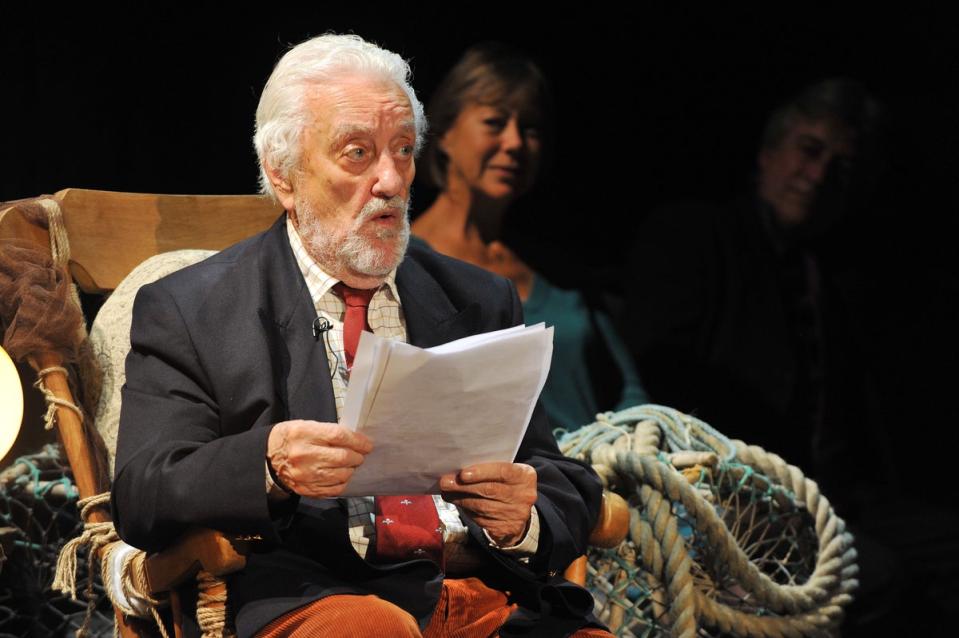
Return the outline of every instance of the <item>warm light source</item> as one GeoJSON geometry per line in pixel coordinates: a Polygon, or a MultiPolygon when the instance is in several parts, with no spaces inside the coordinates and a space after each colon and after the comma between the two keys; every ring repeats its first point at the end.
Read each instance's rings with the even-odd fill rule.
{"type": "Polygon", "coordinates": [[[20,379],[16,368],[7,353],[0,346],[0,458],[4,457],[13,445],[17,438],[21,426],[23,413],[23,396],[20,379]]]}

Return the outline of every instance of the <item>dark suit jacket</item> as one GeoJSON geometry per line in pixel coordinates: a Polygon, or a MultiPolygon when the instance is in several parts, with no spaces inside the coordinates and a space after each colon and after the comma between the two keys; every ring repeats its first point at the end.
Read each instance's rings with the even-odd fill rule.
{"type": "MultiPolygon", "coordinates": [[[[264,460],[270,425],[293,418],[337,421],[324,344],[313,337],[311,327],[315,311],[304,280],[293,258],[282,217],[270,230],[141,289],[135,302],[112,497],[117,532],[130,544],[151,551],[165,547],[191,525],[262,536],[266,543],[230,581],[230,594],[240,636],[250,635],[272,619],[308,602],[335,593],[374,593],[407,609],[425,624],[439,596],[442,575],[434,563],[420,560],[382,568],[361,560],[348,541],[346,513],[341,501],[298,498],[277,506],[267,503],[264,481],[264,460]]],[[[473,543],[488,555],[482,576],[490,585],[511,591],[522,608],[503,629],[504,634],[560,635],[583,625],[593,603],[586,592],[563,581],[560,574],[571,560],[585,551],[587,536],[597,515],[602,488],[589,467],[560,455],[542,410],[537,408],[516,459],[537,468],[539,497],[536,504],[542,524],[539,550],[528,567],[487,547],[480,530],[468,520],[473,543]]],[[[504,328],[522,322],[521,306],[510,282],[422,247],[411,247],[396,276],[410,343],[424,348],[473,334],[504,328]]]]}

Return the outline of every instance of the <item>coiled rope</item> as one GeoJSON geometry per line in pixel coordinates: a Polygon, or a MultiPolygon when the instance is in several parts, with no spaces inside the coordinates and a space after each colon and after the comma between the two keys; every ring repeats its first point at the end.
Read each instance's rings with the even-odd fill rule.
{"type": "MultiPolygon", "coordinates": [[[[858,583],[853,539],[814,482],[776,455],[738,441],[732,441],[702,421],[663,406],[649,405],[598,415],[596,423],[565,435],[559,443],[563,452],[591,463],[606,486],[630,498],[633,505],[629,538],[636,549],[631,555],[649,590],[663,584],[651,601],[655,616],[666,618],[671,636],[693,638],[702,627],[737,636],[775,637],[826,636],[835,631],[858,583]],[[745,489],[775,495],[791,507],[807,511],[813,520],[818,549],[811,573],[794,576],[803,582],[778,583],[754,564],[726,523],[731,513],[718,506],[710,495],[695,484],[700,476],[723,472],[745,489]],[[737,605],[708,595],[700,577],[699,587],[694,571],[716,582],[733,582],[744,604],[737,605]],[[714,574],[716,564],[722,566],[724,574],[714,574]],[[693,537],[701,544],[693,547],[693,537]]],[[[756,508],[747,503],[748,516],[756,517],[756,508]]],[[[612,618],[623,616],[621,608],[612,618]]]]}

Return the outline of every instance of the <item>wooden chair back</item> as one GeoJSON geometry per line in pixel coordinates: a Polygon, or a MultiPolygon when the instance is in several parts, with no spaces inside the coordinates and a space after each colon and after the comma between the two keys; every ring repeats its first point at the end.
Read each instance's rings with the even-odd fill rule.
{"type": "MultiPolygon", "coordinates": [[[[262,195],[174,195],[127,193],[70,188],[58,192],[52,197],[60,206],[70,247],[70,271],[78,286],[85,292],[102,293],[111,292],[134,267],[149,257],[167,251],[186,248],[220,250],[267,228],[280,214],[282,207],[262,195]]],[[[50,245],[47,231],[30,222],[17,210],[26,200],[5,205],[0,211],[0,237],[16,237],[43,246],[50,245]]]]}

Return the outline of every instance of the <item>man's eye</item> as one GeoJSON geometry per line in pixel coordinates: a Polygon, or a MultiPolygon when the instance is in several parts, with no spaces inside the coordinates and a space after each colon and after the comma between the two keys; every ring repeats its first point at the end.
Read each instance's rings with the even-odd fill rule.
{"type": "Polygon", "coordinates": [[[363,160],[367,155],[367,150],[361,147],[355,147],[348,150],[346,154],[348,158],[357,161],[363,160]]]}
{"type": "Polygon", "coordinates": [[[414,146],[410,144],[401,146],[398,150],[398,152],[401,156],[408,157],[413,156],[414,146]]]}
{"type": "Polygon", "coordinates": [[[487,126],[494,129],[499,130],[503,129],[506,125],[506,119],[499,117],[491,117],[483,120],[483,123],[487,126]]]}

